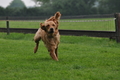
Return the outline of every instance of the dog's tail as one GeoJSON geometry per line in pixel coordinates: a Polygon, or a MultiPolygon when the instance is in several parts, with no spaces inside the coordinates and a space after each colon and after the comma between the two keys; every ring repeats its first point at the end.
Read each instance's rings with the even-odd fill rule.
{"type": "Polygon", "coordinates": [[[36,53],[38,49],[39,43],[40,42],[37,42],[35,48],[34,49],[34,53],[36,53]]]}

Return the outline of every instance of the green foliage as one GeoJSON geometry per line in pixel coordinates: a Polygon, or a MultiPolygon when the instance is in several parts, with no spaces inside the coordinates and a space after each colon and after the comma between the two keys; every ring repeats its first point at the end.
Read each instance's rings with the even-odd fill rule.
{"type": "Polygon", "coordinates": [[[32,41],[34,34],[27,34],[11,33],[10,35],[6,35],[6,33],[0,33],[0,56],[0,80],[57,80],[106,80],[119,80],[120,78],[119,74],[120,70],[120,58],[119,60],[120,54],[119,56],[120,48],[119,50],[120,44],[105,38],[98,38],[82,36],[81,37],[77,36],[61,36],[61,43],[60,43],[58,52],[59,54],[59,61],[57,62],[52,60],[49,55],[45,47],[42,42],[40,42],[39,49],[37,53],[35,54],[33,53],[33,49],[35,45],[36,44],[32,41]]]}
{"type": "Polygon", "coordinates": [[[25,13],[25,9],[27,9],[24,3],[23,3],[23,1],[20,0],[13,0],[7,8],[3,10],[5,11],[5,14],[1,16],[18,16],[18,15],[21,16],[22,15],[23,16],[27,15],[27,13],[25,13]],[[24,9],[25,8],[25,9],[24,9]],[[25,14],[24,14],[25,13],[25,14]]]}
{"type": "Polygon", "coordinates": [[[4,17],[5,12],[4,8],[0,7],[0,15],[3,15],[4,17]]]}
{"type": "Polygon", "coordinates": [[[119,7],[120,7],[119,2],[120,4],[120,0],[99,0],[99,4],[98,9],[99,7],[99,13],[113,13],[120,12],[119,7]]]}
{"type": "Polygon", "coordinates": [[[26,7],[24,3],[22,2],[24,1],[18,0],[13,0],[8,7],[9,8],[21,8],[26,7]]]}
{"type": "Polygon", "coordinates": [[[24,4],[21,0],[13,0],[10,5],[6,8],[5,9],[1,8],[0,9],[1,13],[0,11],[0,16],[42,16],[40,15],[44,16],[53,15],[56,11],[60,11],[61,12],[63,16],[68,16],[83,15],[100,14],[109,14],[113,13],[120,12],[120,8],[119,10],[120,4],[119,6],[120,0],[34,0],[32,1],[35,1],[36,4],[37,2],[38,1],[38,4],[40,4],[40,7],[26,8],[24,4]]]}
{"type": "Polygon", "coordinates": [[[49,6],[51,6],[50,10],[52,10],[54,12],[59,11],[65,15],[73,15],[88,14],[92,14],[93,4],[94,6],[95,0],[86,0],[88,1],[84,0],[51,0],[51,2],[47,3],[45,4],[47,5],[42,5],[42,7],[46,7],[47,8],[49,6]]]}

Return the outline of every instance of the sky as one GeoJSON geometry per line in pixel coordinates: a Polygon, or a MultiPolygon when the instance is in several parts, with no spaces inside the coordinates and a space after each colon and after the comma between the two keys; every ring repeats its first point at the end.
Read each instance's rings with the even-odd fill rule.
{"type": "MultiPolygon", "coordinates": [[[[14,0],[0,0],[0,6],[6,8],[10,3],[11,2],[14,0]]],[[[26,6],[27,7],[34,7],[35,5],[35,3],[31,0],[22,0],[26,6]]]]}

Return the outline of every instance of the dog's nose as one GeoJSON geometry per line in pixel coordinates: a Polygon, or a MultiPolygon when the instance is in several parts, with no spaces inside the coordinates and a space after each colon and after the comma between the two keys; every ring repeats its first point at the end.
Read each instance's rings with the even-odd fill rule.
{"type": "Polygon", "coordinates": [[[54,29],[52,28],[50,28],[50,33],[53,33],[54,31],[54,29]]]}
{"type": "Polygon", "coordinates": [[[50,28],[50,31],[53,31],[53,28],[50,28]]]}

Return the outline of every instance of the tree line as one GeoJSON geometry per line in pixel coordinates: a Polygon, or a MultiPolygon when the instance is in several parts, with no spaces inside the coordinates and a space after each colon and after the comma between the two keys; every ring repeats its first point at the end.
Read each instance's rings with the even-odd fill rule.
{"type": "Polygon", "coordinates": [[[40,6],[39,7],[35,7],[27,8],[21,0],[13,0],[8,7],[5,8],[1,7],[0,8],[0,16],[44,16],[53,15],[56,11],[60,11],[64,16],[70,16],[79,15],[83,15],[100,14],[109,14],[113,13],[120,12],[120,8],[119,10],[120,4],[119,6],[120,0],[32,0],[36,3],[39,3],[40,6]]]}

